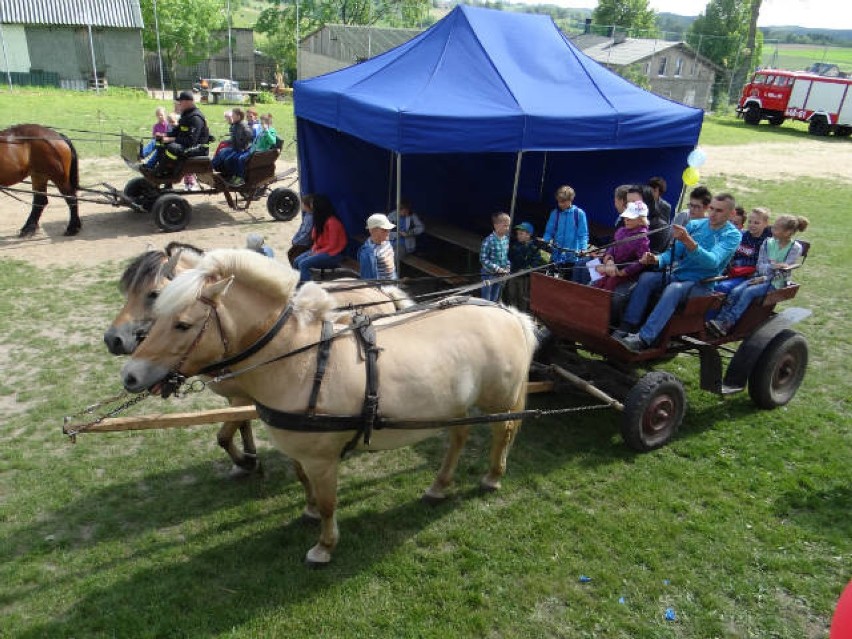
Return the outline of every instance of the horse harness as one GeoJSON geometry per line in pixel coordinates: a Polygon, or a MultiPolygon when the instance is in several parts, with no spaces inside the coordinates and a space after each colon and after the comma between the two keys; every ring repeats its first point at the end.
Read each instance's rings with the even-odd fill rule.
{"type": "MultiPolygon", "coordinates": [[[[311,391],[305,412],[292,412],[275,409],[254,401],[258,415],[271,428],[297,432],[338,432],[355,430],[355,434],[341,450],[341,458],[355,448],[362,439],[365,445],[370,445],[373,431],[389,428],[428,429],[458,425],[502,421],[521,418],[529,412],[499,414],[434,421],[387,420],[379,415],[379,400],[378,356],[381,350],[376,343],[376,330],[370,317],[360,312],[355,312],[350,326],[336,333],[331,321],[323,321],[319,341],[301,347],[261,364],[266,364],[317,348],[317,358],[311,391]],[[360,415],[329,415],[316,412],[319,395],[328,365],[332,341],[349,330],[353,332],[366,370],[365,393],[360,415]]],[[[292,306],[288,304],[282,311],[273,326],[249,347],[239,353],[208,365],[198,371],[198,375],[215,375],[214,381],[233,377],[252,368],[232,372],[230,367],[247,359],[261,350],[279,333],[292,314],[292,306]]],[[[199,301],[208,306],[208,312],[200,330],[173,370],[162,382],[162,395],[166,397],[176,391],[187,379],[179,370],[196,346],[214,318],[226,354],[228,350],[228,342],[214,301],[200,296],[199,301]]],[[[409,314],[416,311],[435,311],[465,304],[492,304],[479,298],[457,297],[424,307],[418,304],[381,317],[409,314]]]]}

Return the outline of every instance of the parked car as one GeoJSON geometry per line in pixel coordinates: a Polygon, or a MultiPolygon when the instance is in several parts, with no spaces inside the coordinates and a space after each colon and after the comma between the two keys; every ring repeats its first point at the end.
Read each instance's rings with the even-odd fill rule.
{"type": "Polygon", "coordinates": [[[201,94],[201,101],[215,104],[220,102],[243,103],[247,97],[239,88],[238,82],[226,79],[211,79],[203,78],[194,88],[201,94]]]}

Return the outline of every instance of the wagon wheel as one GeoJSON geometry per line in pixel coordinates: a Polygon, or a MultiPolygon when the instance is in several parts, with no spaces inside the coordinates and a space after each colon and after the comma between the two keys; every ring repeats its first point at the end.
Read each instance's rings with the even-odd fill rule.
{"type": "Polygon", "coordinates": [[[787,404],[795,395],[804,378],[808,360],[808,349],[807,342],[801,334],[791,330],[784,330],[778,334],[762,352],[749,377],[748,386],[749,395],[754,403],[761,408],[772,409],[787,404]]]}
{"type": "Polygon", "coordinates": [[[642,377],[629,392],[625,401],[622,425],[622,435],[628,446],[639,451],[648,451],[662,446],[674,437],[683,419],[686,408],[686,400],[683,385],[674,375],[665,372],[653,371],[642,377]]]}
{"type": "Polygon", "coordinates": [[[123,195],[129,200],[144,209],[145,211],[150,212],[153,205],[160,193],[155,186],[142,177],[136,177],[127,182],[123,190],[123,195]]]}
{"type": "Polygon", "coordinates": [[[267,201],[267,210],[274,219],[281,221],[290,221],[298,214],[300,206],[298,195],[290,189],[282,188],[275,188],[269,195],[267,201]]]}
{"type": "Polygon", "coordinates": [[[167,193],[159,197],[154,204],[152,208],[152,212],[155,222],[160,229],[167,232],[173,232],[182,230],[188,225],[191,215],[191,206],[187,200],[177,194],[167,193]]]}
{"type": "Polygon", "coordinates": [[[743,117],[746,124],[753,125],[759,125],[761,118],[761,108],[757,104],[753,104],[748,105],[744,112],[743,117]]]}

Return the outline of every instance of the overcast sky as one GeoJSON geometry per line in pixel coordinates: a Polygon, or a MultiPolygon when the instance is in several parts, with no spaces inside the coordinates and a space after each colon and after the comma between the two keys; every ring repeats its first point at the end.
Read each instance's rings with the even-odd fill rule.
{"type": "MultiPolygon", "coordinates": [[[[758,25],[763,26],[798,26],[812,28],[852,29],[852,2],[848,0],[763,0],[758,25]]],[[[682,15],[697,15],[704,12],[708,0],[649,0],[649,7],[658,12],[667,12],[682,15]]],[[[521,2],[529,4],[550,3],[571,8],[596,8],[598,0],[508,0],[512,2],[521,2]]]]}

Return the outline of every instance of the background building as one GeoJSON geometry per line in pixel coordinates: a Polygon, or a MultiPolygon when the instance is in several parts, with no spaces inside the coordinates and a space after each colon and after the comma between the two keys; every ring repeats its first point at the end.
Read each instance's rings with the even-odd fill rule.
{"type": "Polygon", "coordinates": [[[10,73],[14,84],[44,85],[83,89],[93,84],[96,75],[110,84],[127,86],[144,87],[146,82],[143,60],[142,33],[143,24],[139,0],[88,0],[84,3],[55,0],[3,0],[0,18],[0,35],[2,39],[2,54],[0,58],[0,70],[3,74],[10,73]]]}

